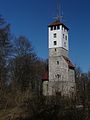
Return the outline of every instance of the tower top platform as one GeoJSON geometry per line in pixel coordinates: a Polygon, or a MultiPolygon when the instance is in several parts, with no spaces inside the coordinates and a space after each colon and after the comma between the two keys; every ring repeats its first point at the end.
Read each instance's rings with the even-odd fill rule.
{"type": "Polygon", "coordinates": [[[57,20],[53,22],[48,25],[48,27],[56,26],[61,25],[66,29],[69,30],[69,28],[63,23],[58,20],[57,20]]]}

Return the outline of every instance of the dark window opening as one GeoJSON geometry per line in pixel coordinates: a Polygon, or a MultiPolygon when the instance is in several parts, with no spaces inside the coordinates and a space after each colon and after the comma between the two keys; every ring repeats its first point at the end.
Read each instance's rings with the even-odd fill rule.
{"type": "Polygon", "coordinates": [[[57,45],[57,41],[54,41],[54,45],[57,45]]]}
{"type": "Polygon", "coordinates": [[[51,32],[53,30],[53,26],[51,26],[51,32]]]}
{"type": "Polygon", "coordinates": [[[64,35],[63,33],[63,37],[64,39],[64,35]]]}
{"type": "Polygon", "coordinates": [[[65,36],[66,41],[67,40],[67,36],[65,36]]]}
{"type": "Polygon", "coordinates": [[[57,51],[56,47],[55,50],[56,51],[57,51]]]}
{"type": "Polygon", "coordinates": [[[54,76],[57,78],[61,78],[61,76],[62,75],[58,74],[54,76]]]}
{"type": "Polygon", "coordinates": [[[60,28],[59,24],[57,27],[57,30],[61,29],[60,28]]]}
{"type": "Polygon", "coordinates": [[[59,61],[57,61],[57,65],[59,65],[59,61]]]}
{"type": "Polygon", "coordinates": [[[55,39],[57,34],[55,33],[54,33],[54,37],[55,39]]]}
{"type": "Polygon", "coordinates": [[[54,30],[56,30],[56,26],[54,26],[54,30]]]}

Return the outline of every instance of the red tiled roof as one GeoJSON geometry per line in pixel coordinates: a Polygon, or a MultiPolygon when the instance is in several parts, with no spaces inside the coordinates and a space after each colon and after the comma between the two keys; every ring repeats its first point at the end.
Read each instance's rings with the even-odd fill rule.
{"type": "Polygon", "coordinates": [[[69,68],[70,68],[74,69],[75,67],[75,65],[73,65],[69,58],[68,58],[64,56],[63,57],[68,64],[69,68]]]}
{"type": "Polygon", "coordinates": [[[60,25],[64,26],[67,30],[69,30],[68,27],[67,27],[62,23],[59,21],[54,21],[54,22],[48,25],[48,27],[60,25]]]}
{"type": "Polygon", "coordinates": [[[48,70],[47,73],[46,71],[42,77],[42,81],[48,81],[48,70]]]}

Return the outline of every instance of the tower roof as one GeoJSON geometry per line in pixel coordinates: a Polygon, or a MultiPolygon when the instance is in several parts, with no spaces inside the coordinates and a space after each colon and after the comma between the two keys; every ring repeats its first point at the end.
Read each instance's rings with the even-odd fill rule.
{"type": "Polygon", "coordinates": [[[69,29],[70,28],[66,27],[66,25],[65,25],[61,22],[58,20],[55,21],[48,25],[48,27],[56,26],[61,25],[67,29],[68,31],[69,29]]]}
{"type": "Polygon", "coordinates": [[[48,71],[47,71],[43,74],[42,79],[42,81],[48,81],[48,71]]]}
{"type": "Polygon", "coordinates": [[[69,67],[69,68],[74,69],[75,68],[75,64],[74,66],[70,59],[64,56],[63,57],[67,63],[69,67]]]}

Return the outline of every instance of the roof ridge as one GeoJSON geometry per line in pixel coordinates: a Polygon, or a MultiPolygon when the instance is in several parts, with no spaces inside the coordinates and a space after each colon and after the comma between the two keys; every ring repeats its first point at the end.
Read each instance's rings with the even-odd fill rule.
{"type": "Polygon", "coordinates": [[[73,68],[74,70],[75,66],[72,62],[68,57],[62,55],[63,59],[64,58],[67,63],[69,67],[69,68],[73,68]]]}

